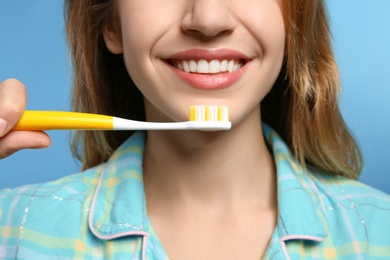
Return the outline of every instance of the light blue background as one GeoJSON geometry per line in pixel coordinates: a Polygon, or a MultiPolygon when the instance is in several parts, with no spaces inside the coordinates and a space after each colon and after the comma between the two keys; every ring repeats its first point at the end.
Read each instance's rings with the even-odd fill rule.
{"type": "MultiPolygon", "coordinates": [[[[347,122],[362,148],[365,159],[365,166],[360,180],[383,191],[390,193],[390,114],[390,82],[388,76],[390,72],[390,0],[327,0],[334,38],[334,47],[341,74],[342,84],[341,108],[347,122]]],[[[0,4],[0,81],[12,77],[18,78],[26,85],[28,92],[28,109],[68,110],[70,101],[71,67],[65,44],[65,37],[62,6],[64,1],[42,0],[3,0],[0,4]]],[[[30,150],[22,151],[0,162],[0,189],[28,184],[53,180],[78,171],[80,165],[72,158],[69,147],[69,133],[64,131],[48,132],[52,138],[52,148],[44,150],[30,150]]]]}

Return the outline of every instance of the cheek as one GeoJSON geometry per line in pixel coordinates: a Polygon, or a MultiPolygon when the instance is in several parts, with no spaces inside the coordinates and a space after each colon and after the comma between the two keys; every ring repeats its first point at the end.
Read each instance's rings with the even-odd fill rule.
{"type": "Polygon", "coordinates": [[[262,12],[257,16],[253,14],[251,17],[258,17],[252,24],[259,26],[252,27],[254,36],[261,47],[262,66],[267,66],[268,68],[264,70],[269,75],[262,75],[267,78],[268,84],[271,88],[280,72],[285,54],[285,49],[286,37],[284,20],[281,7],[276,1],[263,1],[268,3],[268,5],[261,8],[262,12]]]}
{"type": "Polygon", "coordinates": [[[247,7],[246,9],[246,14],[242,16],[247,29],[252,35],[257,45],[260,46],[259,51],[259,55],[260,59],[258,64],[257,71],[253,72],[253,80],[252,84],[256,90],[255,95],[252,91],[254,90],[248,90],[247,97],[255,104],[262,100],[272,88],[280,72],[284,60],[286,36],[283,16],[281,6],[277,1],[269,0],[262,1],[258,1],[257,6],[251,9],[247,7]]]}
{"type": "Polygon", "coordinates": [[[257,1],[256,4],[248,5],[240,5],[241,9],[239,11],[241,14],[242,22],[246,28],[256,39],[262,50],[262,54],[270,56],[279,57],[280,51],[284,52],[284,47],[286,38],[284,21],[282,7],[279,1],[271,0],[265,0],[263,1],[257,1]]]}
{"type": "MultiPolygon", "coordinates": [[[[145,81],[149,78],[145,74],[146,71],[152,71],[152,61],[151,50],[153,45],[155,41],[155,37],[153,37],[153,32],[155,32],[153,26],[146,27],[144,23],[140,22],[143,20],[137,15],[129,16],[121,20],[122,28],[122,32],[123,50],[124,60],[127,70],[134,82],[137,86],[141,86],[148,85],[145,81]]],[[[144,91],[140,89],[142,92],[144,91]]]]}
{"type": "Polygon", "coordinates": [[[173,27],[173,25],[177,20],[177,15],[181,12],[176,5],[167,3],[167,1],[160,1],[156,0],[152,1],[148,0],[121,0],[118,7],[122,33],[123,42],[127,47],[127,51],[139,54],[140,50],[144,55],[145,51],[150,52],[155,44],[166,31],[173,27]]]}
{"type": "Polygon", "coordinates": [[[166,32],[175,26],[172,25],[178,20],[173,15],[167,16],[166,13],[176,13],[172,6],[176,6],[171,4],[167,6],[166,1],[153,1],[153,4],[149,3],[152,1],[133,0],[123,0],[120,7],[119,5],[120,14],[119,12],[120,18],[124,57],[126,65],[130,74],[137,85],[143,81],[148,83],[147,74],[155,70],[153,64],[156,58],[155,52],[154,54],[156,45],[166,32]]]}

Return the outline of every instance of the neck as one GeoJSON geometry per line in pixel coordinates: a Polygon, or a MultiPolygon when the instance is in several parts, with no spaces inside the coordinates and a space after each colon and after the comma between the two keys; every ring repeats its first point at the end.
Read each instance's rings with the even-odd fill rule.
{"type": "Polygon", "coordinates": [[[264,209],[276,207],[276,195],[275,172],[273,160],[265,144],[261,127],[259,108],[250,115],[241,123],[228,132],[206,132],[190,131],[186,132],[150,131],[148,135],[144,158],[144,181],[149,210],[156,207],[167,210],[172,210],[176,207],[184,208],[205,207],[210,207],[214,210],[224,211],[239,207],[256,206],[264,209]]]}

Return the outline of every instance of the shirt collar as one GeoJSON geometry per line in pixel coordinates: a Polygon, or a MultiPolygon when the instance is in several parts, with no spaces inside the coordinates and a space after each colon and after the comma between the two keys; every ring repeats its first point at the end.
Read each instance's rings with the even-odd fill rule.
{"type": "Polygon", "coordinates": [[[89,220],[89,226],[92,232],[101,239],[110,239],[128,235],[147,235],[148,226],[149,224],[147,216],[142,174],[143,153],[145,142],[145,134],[142,132],[136,132],[115,151],[110,158],[103,169],[95,192],[90,211],[89,220]]]}
{"type": "Polygon", "coordinates": [[[279,135],[267,125],[263,124],[263,131],[268,146],[273,154],[277,172],[278,211],[279,211],[277,230],[279,237],[284,241],[296,239],[319,241],[323,241],[328,233],[328,225],[325,208],[317,188],[313,179],[313,173],[310,172],[310,166],[305,169],[302,166],[296,159],[285,142],[281,139],[279,135]]]}
{"type": "MultiPolygon", "coordinates": [[[[92,203],[89,218],[89,225],[92,232],[101,239],[110,239],[128,235],[147,235],[149,228],[143,185],[142,171],[143,153],[145,142],[145,132],[136,132],[115,151],[103,169],[98,183],[92,203]]],[[[277,171],[278,210],[279,214],[277,229],[278,235],[282,240],[301,239],[320,241],[324,240],[328,232],[328,225],[323,204],[311,174],[299,164],[287,146],[274,130],[263,123],[263,131],[268,146],[273,154],[277,171]]]]}

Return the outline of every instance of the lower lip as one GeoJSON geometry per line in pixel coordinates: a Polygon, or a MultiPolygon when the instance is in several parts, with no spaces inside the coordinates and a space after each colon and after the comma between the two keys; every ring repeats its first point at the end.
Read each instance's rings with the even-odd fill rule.
{"type": "Polygon", "coordinates": [[[227,88],[237,82],[241,78],[245,71],[249,62],[247,62],[244,66],[237,70],[233,72],[220,73],[216,74],[207,74],[189,73],[178,69],[167,63],[171,70],[180,78],[187,83],[192,87],[197,89],[210,90],[214,90],[227,88]]]}

